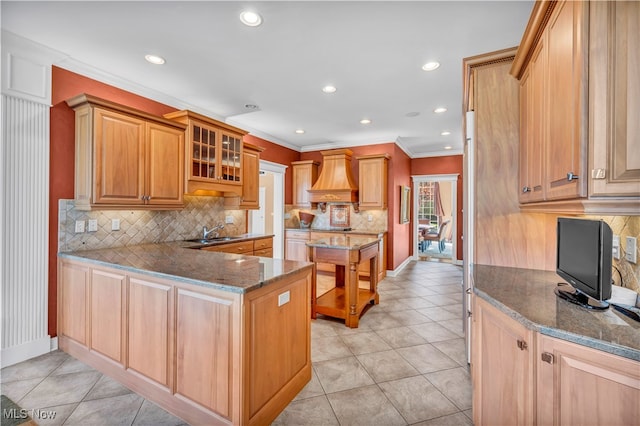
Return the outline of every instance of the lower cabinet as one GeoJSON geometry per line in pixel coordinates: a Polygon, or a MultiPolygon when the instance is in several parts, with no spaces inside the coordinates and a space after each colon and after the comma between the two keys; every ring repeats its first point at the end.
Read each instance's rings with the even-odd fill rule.
{"type": "Polygon", "coordinates": [[[276,282],[244,294],[185,284],[178,281],[153,277],[68,259],[59,259],[58,309],[59,321],[58,337],[60,349],[88,364],[191,424],[221,424],[262,425],[271,423],[311,378],[310,329],[310,307],[311,269],[306,269],[287,276],[276,282]]]}
{"type": "Polygon", "coordinates": [[[474,307],[472,335],[473,420],[475,425],[513,425],[528,424],[551,425],[624,425],[637,424],[640,414],[640,362],[534,332],[480,298],[474,296],[474,307]]]}
{"type": "Polygon", "coordinates": [[[204,247],[200,250],[219,252],[231,253],[258,256],[261,257],[273,257],[273,237],[267,237],[254,240],[250,240],[238,242],[221,244],[213,246],[204,247]]]}
{"type": "Polygon", "coordinates": [[[637,424],[640,420],[640,362],[635,361],[558,339],[538,334],[538,345],[537,398],[537,423],[547,425],[628,425],[637,424]]]}
{"type": "Polygon", "coordinates": [[[285,260],[308,261],[308,250],[306,244],[310,239],[310,231],[305,231],[285,230],[285,239],[286,245],[285,256],[285,260]]]}
{"type": "Polygon", "coordinates": [[[473,420],[475,425],[529,425],[534,423],[534,355],[533,332],[479,298],[475,297],[472,330],[472,358],[471,367],[473,382],[473,420]]]}

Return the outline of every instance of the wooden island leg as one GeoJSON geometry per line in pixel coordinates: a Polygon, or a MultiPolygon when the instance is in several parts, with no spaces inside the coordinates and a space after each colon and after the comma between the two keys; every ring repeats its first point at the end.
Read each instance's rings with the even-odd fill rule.
{"type": "Polygon", "coordinates": [[[346,281],[345,298],[345,310],[349,310],[345,314],[345,325],[351,328],[357,328],[359,321],[359,313],[357,309],[358,303],[358,264],[352,261],[349,265],[349,275],[346,281]]]}

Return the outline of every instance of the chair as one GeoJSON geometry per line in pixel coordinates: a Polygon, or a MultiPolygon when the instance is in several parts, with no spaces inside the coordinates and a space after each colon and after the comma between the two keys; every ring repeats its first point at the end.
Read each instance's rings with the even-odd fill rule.
{"type": "Polygon", "coordinates": [[[445,231],[447,227],[451,220],[447,220],[442,222],[439,229],[437,233],[429,232],[423,232],[422,236],[424,241],[429,245],[433,240],[438,242],[439,251],[441,254],[445,247],[445,231]]]}

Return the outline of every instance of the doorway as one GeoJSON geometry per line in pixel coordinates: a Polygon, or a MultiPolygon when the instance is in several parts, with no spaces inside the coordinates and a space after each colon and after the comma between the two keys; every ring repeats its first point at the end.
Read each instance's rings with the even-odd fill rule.
{"type": "Polygon", "coordinates": [[[452,175],[437,175],[413,176],[413,228],[414,242],[413,257],[417,260],[433,260],[457,263],[456,249],[456,212],[457,186],[458,174],[452,175]]]}
{"type": "Polygon", "coordinates": [[[249,210],[248,227],[248,233],[257,233],[270,235],[274,235],[273,244],[273,258],[284,259],[284,175],[287,166],[263,160],[260,160],[259,193],[260,210],[249,210]]]}

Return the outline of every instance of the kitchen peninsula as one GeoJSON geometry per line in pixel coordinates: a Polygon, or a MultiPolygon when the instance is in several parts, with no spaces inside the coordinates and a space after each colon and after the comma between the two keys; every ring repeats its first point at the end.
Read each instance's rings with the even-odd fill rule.
{"type": "Polygon", "coordinates": [[[310,292],[312,267],[309,263],[191,249],[194,244],[176,242],[74,252],[59,254],[58,319],[59,347],[192,424],[269,424],[279,414],[311,378],[310,339],[310,292]]]}
{"type": "Polygon", "coordinates": [[[315,319],[317,313],[333,317],[344,319],[347,327],[358,328],[359,318],[368,303],[379,303],[377,288],[378,279],[377,274],[369,274],[369,289],[359,289],[359,277],[358,268],[360,263],[369,262],[369,271],[378,271],[378,239],[335,235],[330,237],[311,241],[306,244],[309,250],[308,259],[315,263],[311,294],[311,317],[315,319]],[[317,298],[317,263],[327,263],[335,265],[335,288],[317,298]]]}

